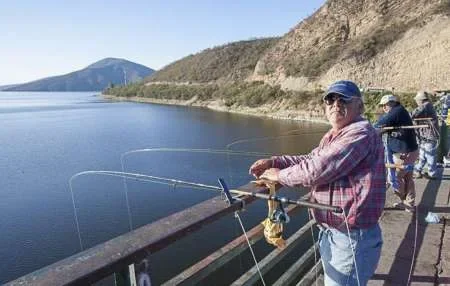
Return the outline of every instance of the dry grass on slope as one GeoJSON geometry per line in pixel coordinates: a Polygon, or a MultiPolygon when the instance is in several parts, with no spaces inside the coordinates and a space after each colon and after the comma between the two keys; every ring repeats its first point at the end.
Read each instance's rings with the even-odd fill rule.
{"type": "Polygon", "coordinates": [[[196,82],[205,83],[213,81],[235,81],[244,80],[248,75],[252,73],[258,60],[265,50],[273,45],[279,38],[265,38],[231,43],[205,50],[197,54],[188,56],[168,65],[148,78],[147,81],[156,82],[196,82]]]}

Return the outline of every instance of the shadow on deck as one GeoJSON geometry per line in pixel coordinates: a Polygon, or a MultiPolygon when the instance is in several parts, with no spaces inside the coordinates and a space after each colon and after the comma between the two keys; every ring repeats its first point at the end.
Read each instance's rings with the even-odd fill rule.
{"type": "Polygon", "coordinates": [[[434,180],[420,179],[415,180],[417,195],[416,199],[417,209],[416,213],[410,213],[390,207],[398,199],[388,190],[386,208],[381,220],[381,225],[383,232],[384,242],[381,259],[375,275],[372,278],[368,285],[424,285],[443,285],[450,284],[449,250],[450,242],[447,219],[450,218],[449,196],[450,184],[449,178],[450,170],[441,169],[441,179],[434,180]],[[440,224],[429,224],[424,220],[429,211],[436,213],[442,218],[440,224]]]}

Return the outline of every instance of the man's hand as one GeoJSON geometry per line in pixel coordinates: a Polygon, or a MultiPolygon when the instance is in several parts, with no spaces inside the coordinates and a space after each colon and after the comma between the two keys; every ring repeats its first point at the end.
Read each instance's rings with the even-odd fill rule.
{"type": "Polygon", "coordinates": [[[264,172],[260,177],[260,178],[268,180],[274,182],[278,182],[279,178],[278,176],[280,171],[280,169],[275,168],[271,168],[264,171],[264,172]]]}
{"type": "Polygon", "coordinates": [[[255,178],[259,178],[263,172],[272,167],[272,163],[273,163],[271,159],[262,159],[258,160],[254,163],[251,166],[249,170],[249,174],[253,175],[255,178]]]}

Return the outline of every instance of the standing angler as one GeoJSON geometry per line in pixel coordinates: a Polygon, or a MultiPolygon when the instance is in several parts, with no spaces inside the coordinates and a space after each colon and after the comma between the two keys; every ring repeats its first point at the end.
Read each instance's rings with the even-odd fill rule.
{"type": "Polygon", "coordinates": [[[320,228],[319,239],[320,252],[324,269],[325,285],[366,285],[376,269],[380,257],[382,244],[382,236],[378,221],[385,203],[386,189],[386,181],[383,146],[380,136],[370,123],[361,116],[364,110],[362,98],[359,88],[352,81],[339,81],[332,84],[323,98],[326,109],[326,116],[332,127],[324,136],[319,145],[309,155],[289,156],[276,156],[256,161],[250,168],[249,172],[255,176],[278,182],[283,185],[290,186],[302,185],[311,188],[312,199],[319,203],[342,207],[344,215],[317,209],[311,211],[320,228]]]}
{"type": "Polygon", "coordinates": [[[436,155],[439,136],[439,128],[437,115],[433,105],[430,101],[427,93],[420,90],[414,98],[418,107],[412,112],[411,117],[417,121],[422,123],[431,122],[429,128],[417,129],[417,138],[419,145],[419,161],[415,165],[415,178],[420,178],[424,176],[430,179],[436,179],[437,168],[436,155]],[[426,164],[428,164],[428,174],[422,172],[426,164]],[[428,118],[428,121],[419,120],[422,118],[428,118]]]}
{"type": "MultiPolygon", "coordinates": [[[[414,164],[419,154],[415,133],[413,129],[402,129],[401,126],[412,126],[412,120],[408,112],[394,95],[389,94],[383,96],[378,104],[382,107],[385,114],[373,125],[377,128],[390,127],[398,128],[387,132],[387,147],[393,154],[393,159],[395,164],[400,165],[409,165],[414,164]]],[[[409,212],[413,212],[415,208],[415,186],[412,173],[405,169],[397,170],[398,189],[393,192],[400,198],[401,202],[394,204],[394,207],[400,207],[409,212]]]]}

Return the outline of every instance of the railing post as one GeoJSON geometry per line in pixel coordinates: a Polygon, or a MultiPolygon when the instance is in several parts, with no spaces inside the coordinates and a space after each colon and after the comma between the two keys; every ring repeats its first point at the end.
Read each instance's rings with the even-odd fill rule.
{"type": "Polygon", "coordinates": [[[118,272],[114,273],[114,277],[115,285],[118,286],[131,286],[130,284],[129,273],[128,269],[118,272]]]}
{"type": "Polygon", "coordinates": [[[438,152],[437,157],[437,161],[441,163],[443,163],[443,159],[445,155],[446,156],[448,152],[448,130],[447,125],[445,121],[442,121],[440,127],[440,139],[438,152]]]}

